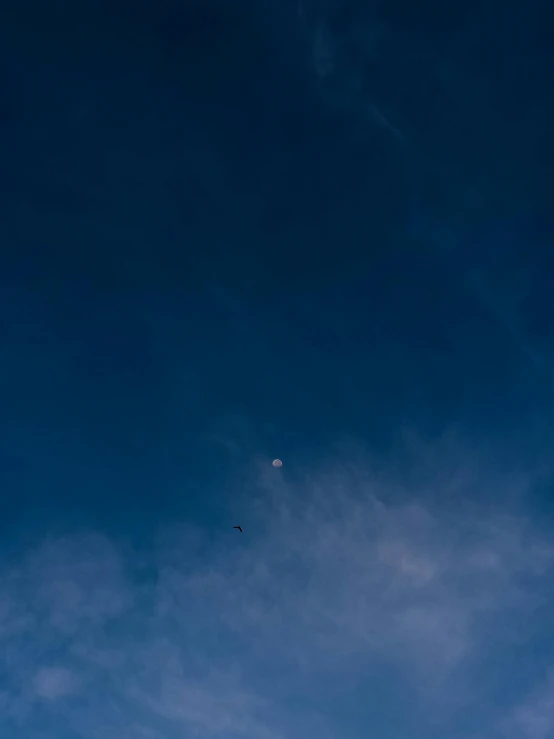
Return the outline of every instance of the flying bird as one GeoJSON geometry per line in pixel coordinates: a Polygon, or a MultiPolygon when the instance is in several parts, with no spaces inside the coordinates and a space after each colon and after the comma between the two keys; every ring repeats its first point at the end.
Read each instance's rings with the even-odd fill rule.
{"type": "Polygon", "coordinates": [[[241,526],[235,526],[232,528],[237,529],[242,533],[243,532],[241,526]]]}

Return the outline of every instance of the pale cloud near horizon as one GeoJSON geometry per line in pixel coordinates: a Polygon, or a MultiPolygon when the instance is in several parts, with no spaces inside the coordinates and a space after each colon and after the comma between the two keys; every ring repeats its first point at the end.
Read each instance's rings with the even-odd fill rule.
{"type": "MultiPolygon", "coordinates": [[[[138,736],[273,739],[319,736],[330,739],[363,736],[363,726],[342,731],[333,714],[333,701],[341,702],[341,687],[361,673],[378,681],[395,701],[417,704],[446,732],[457,712],[481,703],[488,736],[504,736],[516,726],[524,739],[545,739],[554,723],[551,694],[530,671],[528,693],[509,709],[485,705],[487,684],[482,676],[504,648],[519,648],[528,636],[526,620],[549,601],[554,548],[546,534],[522,511],[492,507],[486,500],[458,503],[423,494],[427,482],[402,486],[359,464],[331,466],[322,473],[287,481],[286,472],[259,476],[257,503],[239,538],[224,530],[209,534],[186,523],[163,529],[147,554],[98,532],[48,539],[3,568],[0,607],[0,660],[8,680],[1,684],[6,730],[24,732],[34,708],[20,709],[29,679],[34,695],[56,708],[74,735],[82,737],[138,736]]],[[[419,716],[419,732],[430,733],[424,717],[419,716]]],[[[482,470],[488,484],[495,476],[482,470]]]]}

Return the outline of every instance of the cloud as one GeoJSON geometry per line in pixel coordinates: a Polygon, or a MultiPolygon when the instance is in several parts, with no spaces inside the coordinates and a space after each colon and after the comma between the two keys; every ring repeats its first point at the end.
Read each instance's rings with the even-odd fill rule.
{"type": "Polygon", "coordinates": [[[207,689],[196,683],[180,679],[171,678],[163,681],[157,690],[142,691],[133,689],[129,692],[129,697],[139,701],[157,715],[177,725],[186,725],[189,731],[208,736],[224,736],[251,737],[255,739],[281,739],[284,735],[265,726],[255,716],[262,704],[250,692],[215,690],[213,682],[207,689]]]}
{"type": "Polygon", "coordinates": [[[76,675],[66,668],[54,667],[43,667],[36,672],[33,681],[33,690],[37,696],[51,701],[55,701],[59,699],[78,692],[80,686],[80,682],[76,675]]]}
{"type": "Polygon", "coordinates": [[[357,112],[371,125],[390,133],[399,141],[406,144],[406,137],[384,112],[382,104],[378,104],[377,100],[369,97],[365,69],[365,63],[373,59],[385,36],[385,30],[375,17],[370,24],[367,21],[355,24],[341,34],[332,29],[332,25],[323,17],[309,27],[311,66],[319,82],[326,102],[332,106],[357,112]]]}
{"type": "MultiPolygon", "coordinates": [[[[4,715],[16,715],[23,732],[35,709],[21,710],[29,681],[43,711],[56,702],[63,709],[55,715],[73,735],[82,737],[141,736],[272,739],[312,736],[352,739],[365,735],[364,724],[343,726],[340,716],[352,709],[350,696],[362,690],[360,707],[369,701],[375,731],[386,718],[386,702],[399,703],[415,737],[429,735],[428,715],[446,733],[467,705],[482,704],[482,726],[495,730],[504,719],[485,705],[494,691],[496,665],[508,652],[520,649],[532,632],[528,620],[551,602],[550,585],[554,549],[548,536],[516,506],[486,504],[486,486],[504,486],[505,478],[483,466],[480,496],[469,494],[481,462],[473,456],[472,473],[462,452],[447,459],[442,447],[424,457],[424,474],[378,474],[370,458],[350,465],[328,463],[319,474],[263,474],[255,479],[256,491],[235,500],[245,533],[239,540],[226,529],[210,533],[185,523],[161,529],[147,550],[136,552],[98,532],[48,539],[5,567],[0,629],[2,664],[11,677],[3,690],[4,715]],[[451,497],[452,479],[468,495],[451,497]],[[433,458],[437,472],[428,473],[433,458]]],[[[547,698],[524,702],[522,708],[505,711],[514,726],[524,726],[530,739],[539,739],[550,713],[547,698]]]]}
{"type": "Polygon", "coordinates": [[[31,596],[36,609],[48,618],[54,627],[62,631],[70,631],[87,626],[96,627],[124,612],[130,605],[132,591],[125,580],[124,565],[115,547],[103,536],[94,533],[79,537],[70,537],[46,541],[30,554],[26,563],[26,571],[29,582],[31,596]]]}
{"type": "Polygon", "coordinates": [[[500,724],[500,733],[504,736],[516,736],[522,739],[546,739],[552,735],[554,730],[554,674],[551,673],[539,686],[534,688],[521,704],[516,707],[508,718],[500,724]]]}

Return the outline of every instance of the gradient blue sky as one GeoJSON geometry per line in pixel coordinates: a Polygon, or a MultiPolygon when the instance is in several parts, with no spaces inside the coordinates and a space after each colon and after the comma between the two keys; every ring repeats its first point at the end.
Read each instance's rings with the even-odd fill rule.
{"type": "Polygon", "coordinates": [[[554,13],[547,2],[260,0],[82,0],[78,2],[4,0],[0,5],[0,223],[0,736],[17,739],[547,739],[554,736],[554,513],[552,479],[554,389],[552,159],[554,48],[550,32],[554,13]],[[281,471],[270,467],[274,455],[285,460],[281,471]]]}

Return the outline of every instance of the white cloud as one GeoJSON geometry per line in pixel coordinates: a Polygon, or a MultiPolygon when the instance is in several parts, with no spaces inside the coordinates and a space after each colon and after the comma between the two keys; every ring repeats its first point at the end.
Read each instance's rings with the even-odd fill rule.
{"type": "Polygon", "coordinates": [[[52,701],[55,701],[78,692],[80,686],[80,682],[76,675],[71,671],[65,668],[55,667],[43,667],[38,670],[33,679],[33,688],[34,692],[38,697],[52,701]]]}
{"type": "MultiPolygon", "coordinates": [[[[154,548],[139,557],[97,534],[48,540],[6,570],[0,614],[0,654],[13,679],[2,700],[15,706],[30,675],[33,693],[47,704],[77,693],[86,697],[85,705],[62,706],[69,729],[82,738],[124,736],[136,725],[135,735],[252,739],[344,736],[327,717],[328,701],[319,697],[325,690],[338,691],[357,671],[385,669],[393,694],[400,684],[439,720],[447,722],[453,694],[461,703],[477,700],[474,684],[493,649],[520,643],[525,637],[525,618],[550,598],[550,572],[554,554],[552,544],[520,513],[511,515],[475,502],[444,503],[440,488],[434,497],[424,492],[434,483],[427,474],[422,488],[411,480],[405,487],[372,474],[370,464],[355,469],[331,468],[322,475],[287,485],[286,478],[262,476],[265,493],[255,513],[243,519],[245,534],[239,541],[220,532],[220,542],[187,524],[162,531],[154,548]]],[[[550,706],[546,698],[524,706],[513,716],[511,726],[525,726],[529,739],[544,739],[550,706]]],[[[441,470],[437,479],[463,478],[441,470]]]]}

